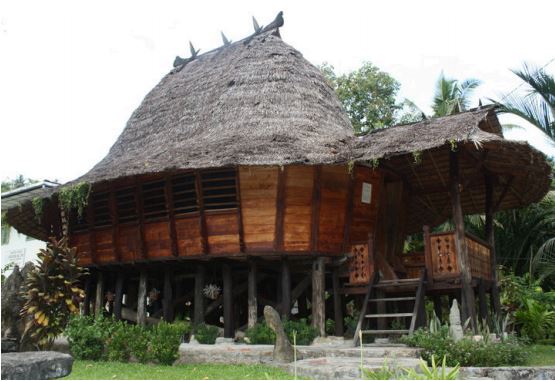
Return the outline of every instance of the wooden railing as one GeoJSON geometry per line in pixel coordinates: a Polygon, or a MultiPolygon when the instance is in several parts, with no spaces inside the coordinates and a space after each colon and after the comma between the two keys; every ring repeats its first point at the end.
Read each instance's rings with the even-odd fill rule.
{"type": "MultiPolygon", "coordinates": [[[[454,232],[443,232],[437,233],[425,234],[425,246],[426,244],[425,256],[426,266],[430,276],[434,281],[438,281],[461,276],[458,264],[458,254],[456,249],[454,232]]],[[[491,280],[491,246],[484,241],[466,232],[465,241],[467,246],[470,270],[473,278],[477,278],[491,280]]]]}

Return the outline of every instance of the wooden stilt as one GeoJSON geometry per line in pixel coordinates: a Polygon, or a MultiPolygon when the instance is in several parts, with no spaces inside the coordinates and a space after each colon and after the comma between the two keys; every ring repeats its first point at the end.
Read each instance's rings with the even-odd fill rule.
{"type": "Polygon", "coordinates": [[[291,275],[290,270],[289,263],[286,258],[281,261],[281,313],[282,317],[289,318],[291,309],[291,275]]]}
{"type": "Polygon", "coordinates": [[[85,294],[83,302],[83,306],[82,313],[85,317],[86,316],[90,315],[91,293],[92,295],[92,282],[90,274],[86,279],[85,282],[84,288],[85,294]]]}
{"type": "Polygon", "coordinates": [[[312,325],[316,328],[319,335],[323,337],[325,336],[325,267],[324,258],[320,257],[313,261],[312,272],[312,325]]]}
{"type": "Polygon", "coordinates": [[[97,275],[96,293],[95,304],[95,316],[99,316],[103,314],[104,308],[104,275],[100,270],[97,275]]]}
{"type": "Polygon", "coordinates": [[[487,321],[488,314],[487,309],[487,304],[485,288],[484,282],[481,278],[478,285],[479,299],[479,312],[480,318],[483,322],[485,320],[487,321]]]}
{"type": "Polygon", "coordinates": [[[342,296],[339,290],[341,285],[337,269],[334,269],[332,275],[333,298],[334,306],[335,334],[337,336],[343,336],[344,332],[343,319],[343,311],[342,296]]]}
{"type": "Polygon", "coordinates": [[[233,304],[233,289],[232,274],[230,266],[227,264],[223,264],[222,268],[223,282],[223,287],[224,321],[224,337],[228,338],[232,338],[234,337],[233,304]]]}
{"type": "Polygon", "coordinates": [[[140,271],[138,292],[137,305],[137,322],[139,325],[146,326],[146,308],[147,286],[147,273],[144,269],[140,271]]]}
{"type": "Polygon", "coordinates": [[[256,262],[252,260],[249,261],[248,284],[248,327],[250,328],[254,326],[257,322],[258,318],[258,312],[257,289],[257,273],[258,271],[256,262]]]}
{"type": "Polygon", "coordinates": [[[164,270],[164,276],[163,299],[163,317],[165,321],[169,322],[173,321],[173,295],[172,284],[173,272],[169,267],[164,270]]]}
{"type": "Polygon", "coordinates": [[[491,276],[492,284],[491,289],[492,307],[496,316],[499,317],[501,313],[501,308],[497,276],[497,268],[495,244],[495,237],[493,223],[495,210],[494,209],[493,197],[494,191],[492,175],[486,171],[485,178],[486,197],[485,208],[485,238],[490,246],[491,270],[491,276]]]}
{"type": "Polygon", "coordinates": [[[206,269],[204,264],[198,264],[196,270],[195,278],[194,301],[194,324],[196,325],[200,324],[204,322],[205,310],[204,300],[203,289],[205,285],[205,279],[206,269]]]}
{"type": "Polygon", "coordinates": [[[120,272],[117,275],[115,290],[114,311],[114,315],[116,319],[121,320],[122,316],[122,310],[123,290],[124,282],[125,278],[124,273],[120,272]]]}
{"type": "Polygon", "coordinates": [[[471,319],[471,327],[476,333],[476,320],[474,292],[472,288],[472,281],[471,270],[469,264],[468,253],[465,236],[463,215],[461,203],[459,166],[458,153],[457,151],[450,150],[450,191],[453,219],[455,226],[455,244],[457,255],[458,266],[460,270],[461,274],[462,292],[464,296],[461,310],[471,319]]]}

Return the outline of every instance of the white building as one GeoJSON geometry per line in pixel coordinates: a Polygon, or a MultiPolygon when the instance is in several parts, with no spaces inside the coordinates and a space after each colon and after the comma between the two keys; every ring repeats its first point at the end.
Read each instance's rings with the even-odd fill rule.
{"type": "MultiPolygon", "coordinates": [[[[17,265],[21,268],[27,262],[36,260],[39,250],[46,247],[46,243],[24,235],[19,233],[12,227],[7,225],[2,222],[1,231],[1,269],[4,270],[8,265],[13,264],[17,265]]],[[[60,184],[46,180],[41,182],[33,184],[10,191],[1,194],[1,207],[2,211],[18,205],[23,199],[31,199],[45,188],[53,188],[60,184]]],[[[11,274],[11,265],[9,270],[4,271],[5,276],[11,274]]]]}

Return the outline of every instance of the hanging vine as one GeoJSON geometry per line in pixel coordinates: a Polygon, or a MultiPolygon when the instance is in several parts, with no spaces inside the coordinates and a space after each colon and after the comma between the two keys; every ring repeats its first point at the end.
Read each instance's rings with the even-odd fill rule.
{"type": "Polygon", "coordinates": [[[457,150],[457,141],[455,139],[451,139],[449,142],[451,151],[454,152],[458,151],[457,150]]]}
{"type": "Polygon", "coordinates": [[[421,164],[422,160],[422,152],[420,151],[416,151],[412,152],[412,153],[414,161],[415,164],[417,165],[421,164]]]}
{"type": "Polygon", "coordinates": [[[70,211],[74,209],[77,211],[79,217],[82,217],[84,209],[87,205],[90,192],[90,183],[82,182],[75,185],[67,187],[61,189],[58,195],[60,207],[67,215],[70,211]]]}
{"type": "Polygon", "coordinates": [[[40,223],[42,219],[44,213],[45,199],[41,197],[36,197],[32,199],[32,204],[37,222],[40,223]]]}
{"type": "Polygon", "coordinates": [[[379,164],[379,159],[377,158],[371,160],[371,165],[373,169],[374,169],[378,168],[379,164]]]}

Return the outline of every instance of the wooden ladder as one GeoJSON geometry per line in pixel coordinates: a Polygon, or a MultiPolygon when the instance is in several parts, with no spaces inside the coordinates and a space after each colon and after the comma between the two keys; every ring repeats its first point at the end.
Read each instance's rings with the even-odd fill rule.
{"type": "Polygon", "coordinates": [[[360,334],[365,335],[387,335],[412,334],[416,328],[424,326],[426,319],[424,302],[426,279],[426,270],[422,270],[419,278],[388,280],[380,281],[377,272],[372,276],[363,302],[354,337],[354,345],[359,346],[360,334]],[[364,329],[363,326],[368,326],[373,319],[382,319],[405,318],[411,317],[410,324],[407,329],[364,329]],[[378,303],[397,303],[400,302],[414,302],[412,312],[372,313],[376,308],[368,308],[378,303]],[[391,293],[407,292],[407,288],[410,291],[416,289],[415,296],[380,297],[375,294],[379,290],[391,293]]]}

